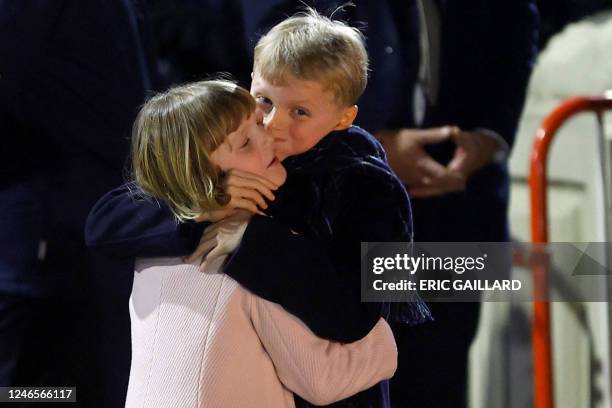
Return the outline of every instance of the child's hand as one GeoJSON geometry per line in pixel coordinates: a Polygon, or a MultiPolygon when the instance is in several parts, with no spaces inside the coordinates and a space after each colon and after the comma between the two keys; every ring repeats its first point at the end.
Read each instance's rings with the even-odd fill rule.
{"type": "Polygon", "coordinates": [[[204,213],[199,217],[194,220],[198,222],[206,221],[215,222],[233,215],[236,211],[242,209],[254,214],[263,214],[262,211],[268,207],[265,198],[271,201],[275,199],[273,191],[280,187],[265,178],[255,174],[235,169],[232,169],[226,173],[223,183],[225,192],[230,195],[231,198],[229,203],[221,209],[204,213]]]}

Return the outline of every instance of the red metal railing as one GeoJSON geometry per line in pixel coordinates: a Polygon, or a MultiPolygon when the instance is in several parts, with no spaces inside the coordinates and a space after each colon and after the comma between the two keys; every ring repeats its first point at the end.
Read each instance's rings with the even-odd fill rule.
{"type": "MultiPolygon", "coordinates": [[[[612,110],[612,93],[608,92],[605,96],[593,97],[573,97],[566,100],[546,117],[536,134],[531,155],[529,181],[531,208],[531,230],[532,242],[535,244],[548,242],[547,198],[546,192],[547,176],[547,163],[549,148],[559,128],[571,117],[582,112],[592,112],[597,116],[599,127],[603,126],[603,111],[612,110]]],[[[548,300],[549,283],[548,268],[537,265],[534,269],[534,305],[533,328],[534,380],[535,408],[554,408],[552,357],[551,324],[550,304],[548,300]]]]}

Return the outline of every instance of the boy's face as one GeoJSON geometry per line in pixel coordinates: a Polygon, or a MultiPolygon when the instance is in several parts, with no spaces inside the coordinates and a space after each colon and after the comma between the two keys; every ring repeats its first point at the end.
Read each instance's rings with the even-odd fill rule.
{"type": "Polygon", "coordinates": [[[273,137],[277,156],[281,161],[290,156],[306,152],[313,147],[324,137],[332,131],[344,129],[351,125],[357,113],[357,106],[340,107],[335,100],[332,92],[323,89],[322,85],[318,82],[301,80],[294,77],[288,77],[285,85],[272,85],[254,71],[252,79],[251,94],[256,98],[258,114],[263,116],[263,123],[265,128],[273,137]]]}
{"type": "Polygon", "coordinates": [[[243,121],[237,130],[227,135],[223,143],[216,148],[210,155],[211,162],[220,167],[223,172],[232,169],[236,169],[250,172],[264,177],[278,185],[282,185],[286,178],[286,171],[275,154],[272,138],[267,133],[257,122],[255,114],[251,114],[249,118],[243,121]]]}

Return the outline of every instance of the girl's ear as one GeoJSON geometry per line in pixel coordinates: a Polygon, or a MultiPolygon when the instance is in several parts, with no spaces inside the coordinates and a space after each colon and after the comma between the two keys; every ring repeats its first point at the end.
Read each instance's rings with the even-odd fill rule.
{"type": "Polygon", "coordinates": [[[340,120],[336,126],[333,130],[343,130],[351,126],[357,115],[358,111],[358,105],[352,105],[344,110],[341,116],[340,120]]]}

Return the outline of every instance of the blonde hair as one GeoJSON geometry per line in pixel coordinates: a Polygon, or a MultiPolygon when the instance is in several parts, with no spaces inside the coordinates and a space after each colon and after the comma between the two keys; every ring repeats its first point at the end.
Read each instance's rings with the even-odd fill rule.
{"type": "Polygon", "coordinates": [[[258,41],[254,53],[254,71],[274,85],[285,85],[288,74],[300,80],[313,80],[322,84],[325,90],[333,91],[336,102],[343,107],[355,104],[365,89],[367,83],[368,67],[368,58],[364,43],[364,36],[359,30],[340,21],[332,20],[319,14],[310,7],[304,12],[299,13],[279,23],[258,41]]]}
{"type": "Polygon", "coordinates": [[[255,103],[248,91],[231,82],[223,80],[208,80],[175,87],[148,100],[141,109],[134,124],[132,134],[132,165],[134,179],[145,193],[168,203],[172,211],[179,220],[195,219],[203,212],[221,208],[228,200],[220,185],[221,173],[210,161],[210,154],[221,145],[228,134],[233,132],[254,112],[255,103]]]}

